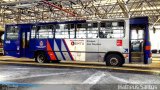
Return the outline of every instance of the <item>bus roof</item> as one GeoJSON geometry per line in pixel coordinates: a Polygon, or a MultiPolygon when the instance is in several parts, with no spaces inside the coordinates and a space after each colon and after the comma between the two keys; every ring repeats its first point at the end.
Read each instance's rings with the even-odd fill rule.
{"type": "Polygon", "coordinates": [[[51,24],[61,24],[74,23],[85,23],[87,21],[85,20],[77,20],[75,21],[71,21],[57,22],[41,22],[31,23],[17,24],[5,24],[8,25],[38,25],[51,24]]]}
{"type": "Polygon", "coordinates": [[[122,20],[130,20],[130,24],[143,24],[141,23],[145,24],[143,23],[148,23],[148,17],[137,17],[133,18],[124,18],[110,19],[102,19],[88,20],[79,20],[69,21],[57,22],[59,21],[55,22],[39,22],[31,23],[17,24],[5,24],[8,25],[39,25],[52,24],[61,24],[74,23],[79,23],[92,22],[105,21],[109,21],[122,20]]]}

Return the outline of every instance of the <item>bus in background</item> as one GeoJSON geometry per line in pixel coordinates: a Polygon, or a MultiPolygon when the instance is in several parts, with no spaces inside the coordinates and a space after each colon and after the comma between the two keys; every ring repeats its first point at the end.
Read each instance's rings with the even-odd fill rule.
{"type": "Polygon", "coordinates": [[[73,21],[58,22],[36,23],[20,24],[6,25],[5,30],[4,47],[4,51],[5,55],[17,57],[21,57],[34,58],[36,62],[43,63],[53,61],[58,61],[62,60],[67,61],[98,62],[105,62],[107,66],[121,66],[126,63],[142,63],[147,64],[151,63],[151,55],[149,35],[148,24],[148,17],[136,17],[138,18],[124,19],[117,19],[90,21],[85,20],[73,21]]]}

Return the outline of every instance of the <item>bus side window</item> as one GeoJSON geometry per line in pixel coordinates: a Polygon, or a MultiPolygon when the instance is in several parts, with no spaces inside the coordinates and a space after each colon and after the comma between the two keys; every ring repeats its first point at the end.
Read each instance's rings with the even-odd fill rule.
{"type": "Polygon", "coordinates": [[[87,36],[87,24],[85,23],[79,23],[81,24],[77,24],[76,39],[77,38],[86,38],[87,36]]]}
{"type": "Polygon", "coordinates": [[[39,38],[39,34],[40,26],[37,26],[35,33],[36,34],[36,38],[40,39],[39,38]]]}
{"type": "Polygon", "coordinates": [[[91,22],[93,23],[88,23],[87,32],[87,38],[98,38],[98,23],[96,22],[91,22]]]}
{"type": "Polygon", "coordinates": [[[37,36],[34,35],[36,35],[36,31],[37,27],[36,26],[32,26],[31,33],[31,39],[33,39],[37,36]]]}
{"type": "Polygon", "coordinates": [[[69,26],[69,32],[68,30],[69,34],[69,38],[75,38],[75,24],[69,24],[70,28],[69,26]]]}
{"type": "Polygon", "coordinates": [[[54,30],[53,31],[54,27],[53,25],[49,25],[45,24],[47,25],[41,25],[37,26],[36,30],[35,28],[36,38],[43,39],[50,38],[54,38],[54,32],[53,34],[54,30]]]}
{"type": "Polygon", "coordinates": [[[55,37],[56,38],[69,38],[68,30],[67,25],[68,24],[59,24],[56,26],[55,37]]]}
{"type": "Polygon", "coordinates": [[[54,25],[48,25],[48,38],[54,38],[54,34],[55,36],[54,31],[54,25]]]}
{"type": "Polygon", "coordinates": [[[102,38],[108,38],[108,34],[110,29],[109,27],[110,27],[109,23],[108,23],[104,21],[100,23],[100,28],[99,37],[102,38]],[[107,26],[107,24],[108,24],[108,25],[107,26]]]}
{"type": "Polygon", "coordinates": [[[100,24],[100,28],[99,37],[102,38],[123,38],[124,36],[124,21],[102,21],[100,24]]]}
{"type": "Polygon", "coordinates": [[[100,38],[104,38],[104,33],[103,32],[99,32],[99,36],[100,38]]]}
{"type": "Polygon", "coordinates": [[[58,24],[56,25],[55,38],[75,38],[75,24],[58,24]]]}

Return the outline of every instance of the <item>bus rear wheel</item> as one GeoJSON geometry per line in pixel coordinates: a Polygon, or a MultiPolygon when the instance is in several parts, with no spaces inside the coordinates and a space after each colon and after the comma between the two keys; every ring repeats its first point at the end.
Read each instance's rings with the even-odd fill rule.
{"type": "Polygon", "coordinates": [[[115,54],[112,54],[108,55],[105,59],[106,65],[109,66],[122,66],[123,64],[123,58],[119,55],[115,54]]]}
{"type": "Polygon", "coordinates": [[[47,61],[47,57],[46,59],[45,53],[44,53],[40,52],[42,53],[37,53],[36,58],[35,56],[35,61],[39,63],[46,63],[47,61]]]}

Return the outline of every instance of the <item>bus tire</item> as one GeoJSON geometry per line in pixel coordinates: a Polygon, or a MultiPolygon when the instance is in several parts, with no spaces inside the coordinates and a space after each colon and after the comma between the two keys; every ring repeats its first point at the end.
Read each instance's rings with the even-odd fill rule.
{"type": "Polygon", "coordinates": [[[48,61],[46,56],[45,53],[41,52],[39,53],[37,53],[35,57],[35,61],[39,63],[46,63],[48,61]]]}
{"type": "Polygon", "coordinates": [[[122,66],[123,64],[123,59],[120,55],[116,54],[109,54],[105,59],[106,65],[109,66],[122,66]]]}

